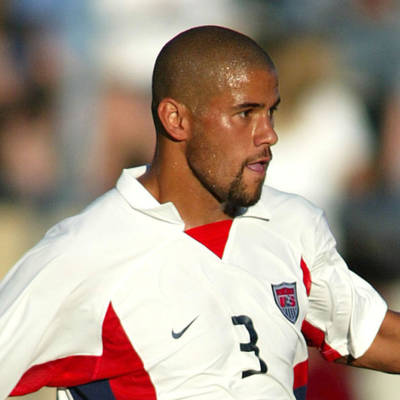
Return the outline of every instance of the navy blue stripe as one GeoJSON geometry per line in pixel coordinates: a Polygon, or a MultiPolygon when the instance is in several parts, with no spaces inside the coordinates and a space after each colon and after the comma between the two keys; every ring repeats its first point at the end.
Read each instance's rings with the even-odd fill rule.
{"type": "Polygon", "coordinates": [[[294,393],[296,400],[306,400],[307,385],[300,387],[294,389],[294,393]]]}
{"type": "MultiPolygon", "coordinates": [[[[112,392],[110,385],[108,380],[100,380],[102,381],[97,381],[86,384],[68,388],[74,400],[117,400],[112,392]]],[[[294,393],[296,400],[306,400],[307,386],[304,386],[294,389],[294,393]]]]}
{"type": "Polygon", "coordinates": [[[74,400],[116,400],[116,399],[112,391],[108,380],[101,380],[86,384],[68,388],[74,400]]]}

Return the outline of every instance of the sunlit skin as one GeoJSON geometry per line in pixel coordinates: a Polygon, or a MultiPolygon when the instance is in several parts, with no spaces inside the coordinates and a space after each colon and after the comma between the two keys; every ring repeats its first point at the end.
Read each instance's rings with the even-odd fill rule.
{"type": "Polygon", "coordinates": [[[196,178],[202,183],[206,190],[212,193],[220,203],[226,213],[232,216],[239,207],[247,207],[256,203],[260,196],[268,165],[272,157],[270,147],[276,143],[277,139],[273,123],[273,114],[279,101],[278,83],[276,73],[268,68],[231,74],[224,89],[217,95],[211,98],[208,104],[197,114],[193,116],[193,138],[188,142],[187,151],[188,164],[196,178]]]}
{"type": "Polygon", "coordinates": [[[194,112],[184,105],[172,99],[166,98],[160,103],[159,110],[160,118],[171,137],[160,137],[156,154],[150,169],[139,181],[162,203],[173,202],[185,223],[186,228],[197,226],[233,217],[237,207],[248,206],[258,201],[271,157],[271,146],[277,142],[277,136],[273,124],[273,114],[280,100],[278,86],[277,74],[273,69],[265,67],[252,70],[231,71],[226,75],[225,83],[194,112]]]}

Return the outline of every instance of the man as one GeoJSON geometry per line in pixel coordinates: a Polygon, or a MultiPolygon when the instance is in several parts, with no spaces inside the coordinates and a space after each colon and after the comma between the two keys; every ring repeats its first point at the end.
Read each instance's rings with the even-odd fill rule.
{"type": "Polygon", "coordinates": [[[221,27],[207,26],[190,29],[172,39],[161,51],[154,68],[152,109],[157,133],[157,150],[151,166],[124,171],[116,186],[80,214],[53,227],[41,242],[22,259],[3,282],[0,294],[0,362],[2,369],[0,396],[25,394],[46,385],[59,387],[59,399],[305,399],[307,379],[307,342],[318,347],[326,359],[393,372],[400,371],[400,321],[369,284],[349,271],[337,252],[322,212],[300,197],[280,192],[263,185],[273,146],[278,139],[273,125],[273,114],[280,100],[276,70],[267,54],[253,41],[244,35],[221,27]]]}

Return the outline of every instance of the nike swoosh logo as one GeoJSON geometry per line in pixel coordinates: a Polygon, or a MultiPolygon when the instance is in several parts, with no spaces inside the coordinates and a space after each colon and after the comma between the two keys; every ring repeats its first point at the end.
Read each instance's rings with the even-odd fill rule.
{"type": "Polygon", "coordinates": [[[196,320],[198,317],[198,316],[194,318],[185,328],[178,332],[174,332],[174,330],[171,331],[172,337],[175,339],[179,339],[186,331],[196,320]]]}

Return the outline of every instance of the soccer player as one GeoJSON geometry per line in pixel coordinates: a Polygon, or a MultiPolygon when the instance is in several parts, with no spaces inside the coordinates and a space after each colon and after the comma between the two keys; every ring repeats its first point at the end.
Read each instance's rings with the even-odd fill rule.
{"type": "Polygon", "coordinates": [[[202,26],[185,31],[166,44],[158,56],[154,69],[152,108],[157,135],[157,149],[151,165],[124,171],[115,188],[98,199],[81,213],[58,224],[15,266],[2,283],[0,294],[0,398],[28,393],[47,385],[57,387],[59,399],[133,400],[216,399],[305,399],[307,380],[307,344],[317,346],[325,359],[391,372],[400,372],[400,320],[370,285],[350,271],[337,252],[323,212],[301,197],[277,191],[264,184],[272,146],[278,141],[272,118],[280,100],[277,72],[269,56],[251,39],[235,31],[215,26],[202,26]]]}

